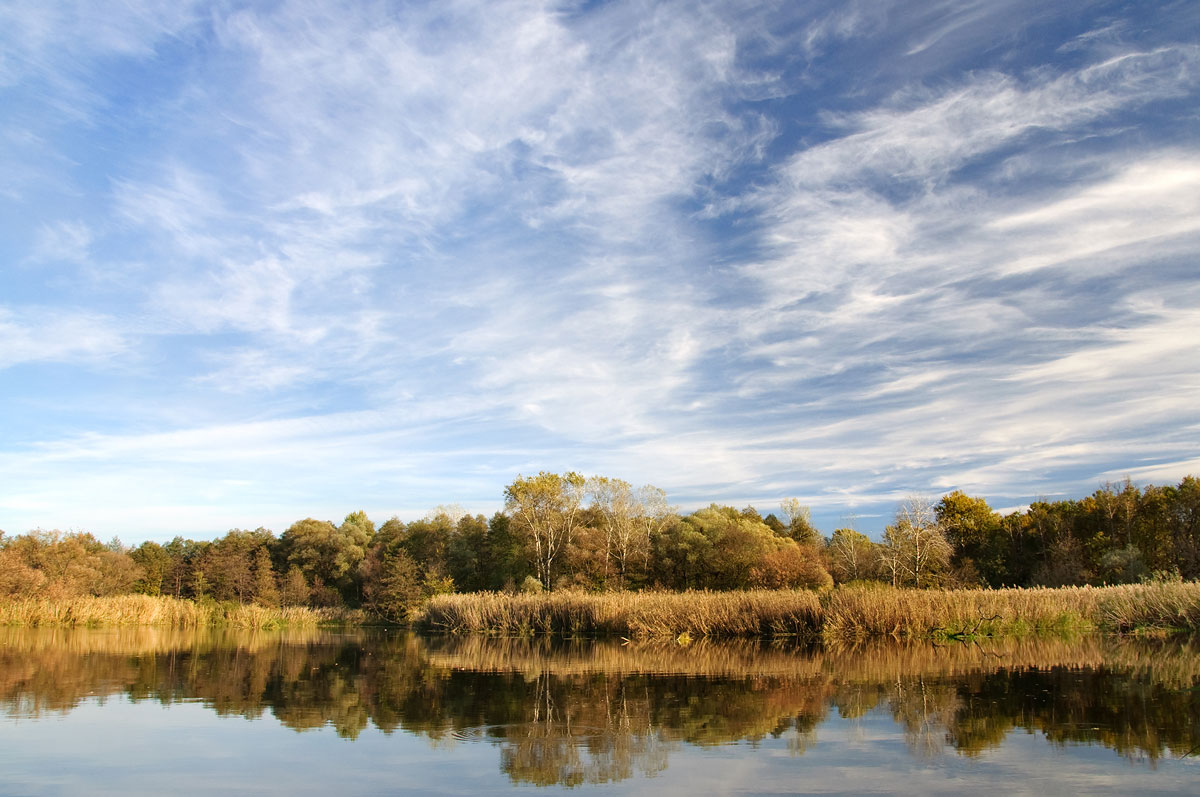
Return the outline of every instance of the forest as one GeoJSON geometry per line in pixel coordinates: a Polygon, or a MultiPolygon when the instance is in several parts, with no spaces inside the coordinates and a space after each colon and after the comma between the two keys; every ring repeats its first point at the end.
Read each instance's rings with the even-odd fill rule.
{"type": "Polygon", "coordinates": [[[176,538],[165,544],[149,541],[132,548],[115,539],[105,544],[87,532],[34,531],[12,536],[0,532],[0,599],[122,595],[132,593],[258,605],[362,608],[387,620],[401,621],[414,606],[437,594],[480,591],[533,592],[570,589],[594,592],[661,590],[821,589],[837,583],[880,582],[899,587],[926,588],[1116,584],[1200,578],[1200,480],[1189,475],[1173,486],[1105,484],[1084,499],[1034,502],[1027,510],[1001,516],[983,499],[955,491],[935,501],[915,497],[902,503],[878,542],[848,527],[824,534],[813,526],[808,509],[793,498],[782,502],[782,516],[714,504],[687,514],[678,513],[658,487],[635,488],[621,479],[544,472],[516,479],[505,490],[505,508],[488,518],[444,507],[408,524],[394,517],[377,526],[360,510],[339,522],[304,518],[282,532],[235,529],[212,541],[176,538]]]}

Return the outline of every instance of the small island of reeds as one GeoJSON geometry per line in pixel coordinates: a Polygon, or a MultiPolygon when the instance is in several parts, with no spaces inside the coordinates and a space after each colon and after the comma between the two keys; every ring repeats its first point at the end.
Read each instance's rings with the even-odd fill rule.
{"type": "Polygon", "coordinates": [[[709,591],[588,594],[576,591],[531,595],[488,593],[435,596],[419,615],[422,626],[433,631],[511,636],[613,636],[634,639],[762,636],[845,641],[886,636],[929,639],[954,639],[1047,633],[1102,631],[1114,633],[1200,630],[1200,582],[1095,587],[926,590],[854,585],[822,591],[800,590],[713,592],[709,591]]]}

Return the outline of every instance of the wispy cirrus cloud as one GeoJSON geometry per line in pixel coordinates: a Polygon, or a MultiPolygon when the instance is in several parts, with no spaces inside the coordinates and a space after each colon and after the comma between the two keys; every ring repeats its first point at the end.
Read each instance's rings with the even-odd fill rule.
{"type": "Polygon", "coordinates": [[[127,339],[118,325],[108,318],[85,312],[64,312],[63,308],[52,307],[28,308],[19,313],[0,306],[0,368],[8,368],[18,364],[36,362],[72,362],[87,365],[96,365],[118,354],[127,347],[127,339]]]}
{"type": "Polygon", "coordinates": [[[685,507],[714,500],[771,505],[785,494],[802,495],[819,513],[879,515],[912,490],[970,489],[1008,506],[1040,493],[1084,489],[1113,470],[1181,474],[1195,441],[1195,376],[1200,147],[1194,132],[1200,44],[1152,8],[1113,17],[1032,3],[697,4],[688,10],[631,3],[318,3],[293,0],[271,5],[127,5],[102,20],[83,7],[11,5],[0,99],[16,110],[0,132],[19,145],[0,195],[0,254],[23,266],[0,304],[0,367],[20,366],[39,378],[0,390],[0,403],[30,418],[20,446],[0,453],[5,527],[61,523],[44,515],[57,505],[116,519],[122,506],[191,507],[196,529],[280,520],[233,520],[240,511],[310,499],[332,517],[340,504],[418,513],[447,500],[487,509],[516,472],[573,468],[663,484],[685,507]],[[32,414],[53,366],[87,371],[104,410],[68,424],[68,409],[32,414]],[[96,489],[75,496],[68,485],[103,470],[96,489]]]}

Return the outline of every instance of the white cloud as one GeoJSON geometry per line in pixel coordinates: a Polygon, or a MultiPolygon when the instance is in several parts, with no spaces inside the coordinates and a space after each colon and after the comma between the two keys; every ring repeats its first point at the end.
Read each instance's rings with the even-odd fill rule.
{"type": "MultiPolygon", "coordinates": [[[[1139,130],[1139,115],[1193,106],[1200,49],[1118,29],[1085,40],[1054,66],[983,53],[965,69],[967,44],[1022,9],[991,4],[815,8],[704,3],[688,10],[617,2],[587,9],[532,2],[349,5],[288,2],[232,8],[130,4],[88,29],[94,10],[13,6],[18,56],[5,62],[11,92],[44,66],[46,75],[20,97],[69,109],[108,126],[89,128],[91,172],[73,185],[81,210],[42,212],[30,229],[26,262],[86,262],[98,296],[65,313],[42,285],[22,284],[35,299],[0,316],[0,362],[96,362],[130,352],[143,364],[120,421],[89,436],[47,429],[21,458],[82,475],[103,462],[113,515],[138,497],[120,484],[148,480],[182,503],[206,471],[224,470],[239,484],[211,500],[271,502],[265,470],[314,493],[363,491],[375,507],[419,507],[495,494],[517,469],[580,467],[726,501],[802,493],[812,504],[885,501],[928,486],[964,485],[1012,496],[1130,460],[1156,474],[1181,455],[1195,393],[1196,285],[1185,269],[1200,237],[1200,154],[1191,138],[1139,130]],[[102,109],[120,98],[101,67],[116,65],[170,76],[113,120],[102,109]],[[393,483],[401,476],[438,493],[430,499],[393,483]],[[331,461],[344,470],[330,486],[319,483],[331,461]],[[140,461],[157,462],[177,475],[145,473],[140,461]]],[[[39,159],[41,173],[75,174],[76,166],[39,159]]],[[[52,134],[39,143],[65,159],[69,148],[52,134]]],[[[53,183],[24,176],[10,193],[53,183]]],[[[42,505],[52,507],[67,493],[49,489],[42,505]]]]}
{"type": "Polygon", "coordinates": [[[85,263],[90,260],[89,249],[94,236],[87,225],[79,222],[61,221],[56,223],[41,225],[37,231],[30,260],[34,262],[50,262],[85,263]]]}
{"type": "Polygon", "coordinates": [[[0,370],[22,363],[43,362],[71,362],[93,364],[103,361],[119,353],[127,347],[125,335],[107,318],[96,314],[73,312],[60,307],[25,308],[18,312],[0,306],[0,370]]]}

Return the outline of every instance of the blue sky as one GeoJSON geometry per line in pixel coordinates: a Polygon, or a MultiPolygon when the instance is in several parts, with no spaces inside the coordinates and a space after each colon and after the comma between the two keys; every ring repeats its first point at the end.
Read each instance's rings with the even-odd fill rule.
{"type": "Polygon", "coordinates": [[[418,517],[442,503],[490,514],[515,475],[572,469],[658,485],[685,511],[713,501],[777,510],[780,498],[798,496],[826,532],[848,522],[877,533],[903,497],[962,489],[1007,510],[1040,497],[1082,497],[1106,480],[1169,483],[1200,469],[1200,4],[1193,2],[430,2],[98,3],[8,0],[0,13],[0,529],[75,528],[126,540],[209,537],[234,527],[283,529],[300,517],[418,517]]]}

